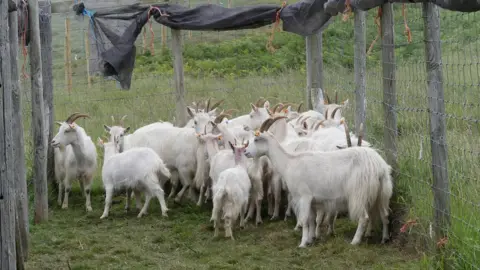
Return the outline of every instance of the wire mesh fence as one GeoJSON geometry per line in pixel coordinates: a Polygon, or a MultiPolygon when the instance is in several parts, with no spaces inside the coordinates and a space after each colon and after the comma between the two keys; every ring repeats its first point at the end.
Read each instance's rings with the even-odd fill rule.
{"type": "MultiPolygon", "coordinates": [[[[395,156],[398,162],[395,203],[400,205],[404,212],[397,224],[411,225],[404,233],[412,235],[417,247],[429,256],[436,255],[430,247],[447,245],[453,256],[456,266],[468,269],[478,268],[479,260],[480,219],[477,214],[480,208],[478,175],[480,171],[479,119],[480,75],[476,13],[461,13],[443,10],[439,13],[441,24],[441,40],[433,40],[442,44],[442,57],[444,100],[446,111],[443,116],[446,120],[446,138],[440,143],[448,146],[448,164],[449,190],[441,190],[451,201],[451,226],[446,227],[448,237],[438,241],[434,235],[435,213],[446,209],[435,209],[435,187],[432,172],[439,165],[432,162],[430,115],[444,113],[433,111],[429,104],[434,97],[427,92],[428,76],[426,67],[433,65],[425,52],[425,17],[437,15],[423,13],[422,4],[395,5],[393,7],[395,45],[395,70],[396,104],[392,106],[397,119],[395,156]]],[[[104,134],[103,124],[111,124],[111,116],[118,118],[127,114],[126,123],[133,129],[159,120],[172,121],[175,115],[175,90],[173,75],[170,29],[154,22],[146,25],[136,42],[136,61],[130,90],[122,90],[116,81],[104,78],[94,72],[99,56],[95,47],[96,41],[88,17],[77,17],[70,13],[51,15],[52,33],[52,78],[43,78],[54,82],[54,119],[61,121],[75,111],[89,113],[91,118],[78,121],[93,139],[104,134]]],[[[210,97],[225,100],[223,107],[237,109],[240,114],[250,111],[249,102],[254,103],[260,97],[265,97],[273,104],[282,101],[303,102],[306,85],[305,76],[305,42],[302,37],[273,29],[269,26],[251,30],[218,32],[182,31],[186,97],[187,103],[210,97]],[[267,42],[273,32],[275,52],[267,53],[267,42]]],[[[337,16],[332,24],[323,32],[324,91],[332,98],[337,91],[341,102],[348,99],[349,104],[344,115],[352,124],[355,118],[356,99],[354,39],[354,19],[337,16]]],[[[392,149],[385,146],[385,107],[383,70],[380,14],[377,9],[366,12],[366,25],[366,139],[384,154],[392,149]]],[[[32,143],[30,81],[23,81],[23,105],[27,168],[30,176],[34,157],[32,143]]],[[[247,2],[225,0],[216,3],[225,6],[244,6],[247,2]]],[[[210,2],[206,1],[179,1],[180,4],[193,6],[210,2]]]]}
{"type": "MultiPolygon", "coordinates": [[[[441,43],[442,50],[443,86],[445,94],[444,100],[446,111],[443,116],[446,120],[447,133],[441,144],[446,144],[448,148],[448,173],[450,190],[438,190],[451,200],[451,227],[447,228],[449,237],[432,244],[442,246],[447,243],[455,259],[455,266],[464,269],[478,269],[479,246],[474,239],[479,239],[480,224],[477,213],[480,205],[478,198],[480,188],[478,182],[479,136],[479,71],[476,29],[476,13],[462,13],[444,10],[440,10],[441,32],[441,40],[432,40],[441,43]]],[[[406,210],[405,223],[412,226],[406,233],[414,234],[417,239],[434,239],[434,212],[446,209],[435,209],[434,193],[437,188],[432,177],[432,170],[439,165],[432,162],[429,113],[442,114],[429,108],[429,102],[436,97],[429,95],[426,87],[428,80],[426,67],[432,64],[425,51],[424,18],[438,15],[422,13],[422,4],[404,5],[394,5],[395,59],[395,79],[397,104],[394,109],[398,123],[396,142],[398,162],[398,176],[395,182],[398,194],[397,199],[406,210]],[[410,43],[407,28],[411,34],[410,43]]],[[[354,119],[355,107],[354,57],[352,44],[343,41],[353,39],[354,23],[353,16],[345,22],[339,15],[324,33],[324,39],[335,46],[324,46],[325,84],[325,91],[331,95],[336,90],[343,99],[349,98],[353,103],[346,114],[349,119],[354,119]]],[[[380,30],[378,22],[378,10],[368,11],[366,21],[367,41],[366,98],[367,108],[366,112],[367,140],[385,153],[384,136],[385,115],[384,111],[381,37],[372,45],[380,30]]],[[[433,255],[431,249],[423,249],[433,242],[428,240],[417,242],[428,255],[433,255]]]]}

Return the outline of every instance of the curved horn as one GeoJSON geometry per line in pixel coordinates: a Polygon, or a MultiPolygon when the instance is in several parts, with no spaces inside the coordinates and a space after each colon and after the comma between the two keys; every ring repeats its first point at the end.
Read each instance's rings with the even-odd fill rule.
{"type": "Polygon", "coordinates": [[[266,130],[266,128],[265,127],[269,125],[269,124],[273,119],[274,118],[269,118],[265,120],[260,127],[259,131],[262,132],[266,130]]]}
{"type": "Polygon", "coordinates": [[[112,121],[112,125],[116,124],[115,123],[115,119],[113,115],[111,117],[112,121]]]}
{"type": "Polygon", "coordinates": [[[230,116],[228,115],[223,113],[219,115],[214,119],[214,123],[216,123],[217,124],[222,122],[223,118],[230,116]]]}
{"type": "Polygon", "coordinates": [[[345,130],[346,138],[347,142],[347,146],[350,147],[352,147],[352,144],[350,135],[347,123],[346,123],[345,119],[342,119],[341,122],[343,122],[345,130]]]}
{"type": "Polygon", "coordinates": [[[263,97],[261,97],[256,101],[255,106],[258,107],[262,107],[266,101],[263,97]]]}
{"type": "Polygon", "coordinates": [[[338,109],[340,109],[340,107],[336,107],[333,111],[331,117],[333,120],[334,118],[334,117],[338,109]]]}
{"type": "Polygon", "coordinates": [[[316,129],[317,131],[319,127],[323,124],[325,120],[322,120],[320,121],[315,125],[313,129],[316,131],[316,129]]]}
{"type": "Polygon", "coordinates": [[[306,116],[300,123],[301,124],[305,122],[306,120],[310,118],[310,116],[306,116]]]}
{"type": "Polygon", "coordinates": [[[221,112],[223,113],[231,115],[233,112],[239,112],[239,110],[235,109],[230,109],[225,111],[221,112]]]}
{"type": "Polygon", "coordinates": [[[281,119],[284,119],[288,117],[285,116],[278,116],[274,118],[273,118],[271,122],[270,122],[266,128],[267,131],[276,121],[277,121],[281,119]]]}
{"type": "Polygon", "coordinates": [[[276,104],[272,109],[272,112],[275,113],[276,113],[278,108],[280,107],[280,111],[283,107],[283,104],[281,103],[276,104]]]}
{"type": "Polygon", "coordinates": [[[331,104],[330,98],[329,97],[327,93],[325,93],[325,97],[326,97],[327,104],[331,104]]]}
{"type": "Polygon", "coordinates": [[[207,112],[211,111],[218,107],[221,103],[223,103],[225,99],[221,99],[221,100],[217,102],[213,105],[212,106],[209,111],[208,109],[207,112]]]}
{"type": "Polygon", "coordinates": [[[338,93],[339,92],[335,91],[335,104],[338,104],[338,93]]]}
{"type": "Polygon", "coordinates": [[[302,119],[306,116],[304,115],[300,115],[302,116],[298,117],[295,123],[298,124],[300,124],[302,119]]]}
{"type": "Polygon", "coordinates": [[[72,121],[68,124],[70,124],[74,122],[79,118],[90,118],[89,115],[85,114],[77,114],[69,120],[72,121]]]}
{"type": "Polygon", "coordinates": [[[302,108],[303,102],[301,102],[298,107],[297,110],[297,112],[300,112],[301,108],[302,108]]]}
{"type": "Polygon", "coordinates": [[[361,146],[363,137],[364,137],[364,132],[363,123],[361,123],[359,128],[359,132],[357,146],[361,146]]]}
{"type": "Polygon", "coordinates": [[[124,117],[123,115],[119,122],[122,127],[124,126],[124,121],[127,116],[128,115],[124,115],[124,117]]]}
{"type": "Polygon", "coordinates": [[[329,119],[328,118],[328,107],[325,111],[325,120],[329,119]]]}
{"type": "Polygon", "coordinates": [[[76,112],[74,113],[68,117],[66,121],[65,122],[69,124],[73,123],[75,120],[81,117],[84,117],[89,118],[89,116],[85,114],[82,114],[78,112],[76,112]]]}
{"type": "Polygon", "coordinates": [[[209,112],[209,110],[211,98],[209,98],[206,103],[206,110],[204,111],[209,112]]]}

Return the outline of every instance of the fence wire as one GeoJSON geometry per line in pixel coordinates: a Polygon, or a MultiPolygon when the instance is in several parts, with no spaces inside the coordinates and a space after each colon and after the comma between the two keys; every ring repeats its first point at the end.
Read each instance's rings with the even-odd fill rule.
{"type": "MultiPolygon", "coordinates": [[[[478,269],[479,261],[480,219],[478,215],[480,204],[479,198],[480,185],[478,181],[480,149],[479,136],[480,97],[479,84],[478,22],[476,13],[463,13],[440,10],[443,81],[445,96],[446,142],[448,149],[448,170],[450,190],[442,190],[451,201],[451,225],[448,229],[448,238],[433,244],[438,246],[446,244],[452,252],[443,259],[453,259],[454,266],[460,269],[478,269]]],[[[415,236],[418,248],[430,255],[435,255],[428,247],[434,238],[434,210],[446,211],[444,209],[435,209],[432,191],[436,188],[432,178],[432,169],[439,165],[432,164],[429,113],[429,100],[433,98],[427,94],[427,78],[426,67],[429,62],[425,55],[424,18],[422,11],[422,4],[408,4],[405,9],[400,5],[394,4],[395,55],[396,61],[395,79],[397,103],[395,108],[398,124],[396,141],[398,153],[399,176],[395,183],[398,194],[397,201],[406,209],[406,216],[402,222],[410,226],[405,233],[415,236]],[[410,29],[412,40],[408,40],[406,28],[410,29]]],[[[326,45],[324,43],[325,83],[325,91],[331,96],[337,90],[340,97],[352,101],[347,117],[353,121],[355,114],[355,89],[353,59],[353,44],[344,41],[353,39],[353,16],[345,22],[339,15],[323,34],[326,45]]],[[[381,42],[381,37],[373,45],[367,57],[366,84],[367,111],[366,112],[367,140],[383,151],[388,151],[383,142],[385,121],[384,111],[381,42]]],[[[367,12],[367,50],[379,34],[379,25],[375,22],[378,12],[376,8],[367,12]]]]}

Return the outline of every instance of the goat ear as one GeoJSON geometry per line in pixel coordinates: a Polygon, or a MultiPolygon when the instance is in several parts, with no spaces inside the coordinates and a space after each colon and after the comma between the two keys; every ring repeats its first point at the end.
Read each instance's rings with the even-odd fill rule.
{"type": "Polygon", "coordinates": [[[264,108],[268,110],[270,108],[270,104],[269,101],[266,101],[264,104],[264,108]]]}
{"type": "Polygon", "coordinates": [[[252,110],[256,112],[258,111],[258,109],[254,104],[250,103],[252,110]]]}
{"type": "Polygon", "coordinates": [[[346,100],[342,102],[342,103],[344,107],[348,106],[349,102],[349,99],[346,99],[346,100]]]}
{"type": "Polygon", "coordinates": [[[229,141],[229,144],[232,150],[235,151],[235,149],[232,143],[229,141]]]}
{"type": "Polygon", "coordinates": [[[101,138],[97,138],[97,145],[101,147],[105,146],[104,145],[104,143],[102,139],[101,138]]]}
{"type": "Polygon", "coordinates": [[[189,107],[187,107],[187,111],[189,115],[193,118],[195,115],[195,114],[191,108],[189,107]]]}
{"type": "Polygon", "coordinates": [[[55,122],[55,123],[60,126],[62,125],[62,122],[58,121],[55,122]]]}
{"type": "Polygon", "coordinates": [[[130,131],[130,127],[128,127],[123,131],[126,133],[128,133],[130,131]]]}
{"type": "Polygon", "coordinates": [[[216,108],[212,110],[208,112],[207,112],[209,116],[215,116],[216,114],[216,112],[217,108],[216,108]]]}
{"type": "Polygon", "coordinates": [[[110,132],[111,129],[112,128],[106,125],[104,125],[104,129],[108,132],[110,132]]]}

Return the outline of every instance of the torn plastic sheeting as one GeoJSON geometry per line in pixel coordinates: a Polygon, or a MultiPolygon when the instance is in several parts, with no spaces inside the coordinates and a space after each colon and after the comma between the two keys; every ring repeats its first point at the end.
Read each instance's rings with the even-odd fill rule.
{"type": "Polygon", "coordinates": [[[303,0],[296,3],[288,5],[282,9],[280,16],[283,22],[283,30],[304,36],[308,36],[316,33],[324,29],[331,21],[332,16],[324,11],[324,5],[328,0],[303,0]]]}

